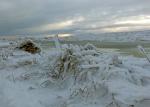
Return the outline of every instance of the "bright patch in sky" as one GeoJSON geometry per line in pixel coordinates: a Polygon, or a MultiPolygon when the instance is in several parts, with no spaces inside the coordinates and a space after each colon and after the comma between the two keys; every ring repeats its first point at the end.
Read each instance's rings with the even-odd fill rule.
{"type": "Polygon", "coordinates": [[[140,16],[136,16],[125,18],[115,22],[114,25],[114,27],[110,28],[109,27],[107,28],[102,29],[107,32],[114,32],[127,31],[140,30],[141,29],[145,30],[150,29],[150,16],[146,16],[142,15],[140,16]]]}
{"type": "Polygon", "coordinates": [[[42,32],[46,31],[55,30],[64,29],[68,27],[72,26],[77,23],[81,22],[85,20],[84,17],[79,17],[72,19],[63,21],[61,22],[52,23],[40,26],[34,27],[35,28],[24,29],[24,30],[32,32],[42,31],[42,32]]]}
{"type": "Polygon", "coordinates": [[[135,17],[130,17],[126,19],[124,19],[120,21],[113,23],[116,24],[139,24],[150,25],[150,16],[133,16],[135,17]]]}
{"type": "Polygon", "coordinates": [[[84,18],[83,17],[79,17],[77,18],[68,20],[60,22],[50,24],[42,26],[41,29],[46,30],[44,31],[50,30],[54,30],[61,29],[74,25],[76,23],[84,21],[84,18]]]}

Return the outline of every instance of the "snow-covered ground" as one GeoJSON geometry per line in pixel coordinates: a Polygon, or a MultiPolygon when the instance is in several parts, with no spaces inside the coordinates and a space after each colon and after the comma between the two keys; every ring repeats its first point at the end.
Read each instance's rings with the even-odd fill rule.
{"type": "Polygon", "coordinates": [[[10,45],[10,43],[11,42],[7,41],[0,40],[0,47],[6,47],[10,45]]]}
{"type": "Polygon", "coordinates": [[[54,48],[50,49],[42,49],[41,53],[37,54],[32,54],[19,50],[15,49],[15,45],[10,44],[6,47],[1,47],[0,50],[0,106],[3,107],[149,107],[150,103],[150,96],[149,92],[150,88],[150,62],[145,58],[138,58],[131,56],[124,56],[117,53],[111,52],[107,52],[103,50],[98,49],[92,45],[88,44],[84,46],[72,45],[63,45],[60,51],[54,48]]]}
{"type": "Polygon", "coordinates": [[[106,33],[85,33],[81,32],[83,33],[79,32],[79,33],[76,32],[72,34],[71,35],[70,37],[66,37],[66,40],[80,40],[78,41],[86,40],[90,40],[103,41],[107,41],[114,42],[112,41],[119,42],[128,42],[143,41],[150,41],[150,32],[149,30],[147,31],[140,31],[126,32],[122,32],[106,33]]]}

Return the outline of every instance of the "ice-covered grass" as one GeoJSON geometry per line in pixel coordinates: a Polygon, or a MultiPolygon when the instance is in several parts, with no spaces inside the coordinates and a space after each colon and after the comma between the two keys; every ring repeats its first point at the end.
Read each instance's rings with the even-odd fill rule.
{"type": "Polygon", "coordinates": [[[104,51],[99,49],[91,44],[88,44],[84,46],[69,44],[71,45],[61,45],[58,50],[54,48],[49,50],[41,50],[41,53],[37,54],[31,54],[20,50],[16,50],[14,47],[10,46],[6,48],[2,48],[0,52],[0,103],[2,107],[149,107],[150,103],[150,96],[149,92],[150,88],[150,64],[146,58],[138,58],[131,56],[123,56],[117,53],[104,51]]]}

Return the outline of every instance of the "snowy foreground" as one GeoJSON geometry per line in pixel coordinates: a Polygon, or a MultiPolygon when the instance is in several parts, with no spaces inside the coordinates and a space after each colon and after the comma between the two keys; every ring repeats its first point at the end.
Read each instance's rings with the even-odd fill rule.
{"type": "Polygon", "coordinates": [[[15,45],[11,46],[10,45],[6,48],[0,48],[0,107],[149,107],[150,103],[150,64],[147,59],[143,58],[137,58],[130,56],[124,56],[117,54],[111,53],[107,53],[99,50],[91,44],[88,44],[84,46],[63,45],[60,49],[42,50],[40,54],[32,54],[19,50],[15,49],[15,45]]]}

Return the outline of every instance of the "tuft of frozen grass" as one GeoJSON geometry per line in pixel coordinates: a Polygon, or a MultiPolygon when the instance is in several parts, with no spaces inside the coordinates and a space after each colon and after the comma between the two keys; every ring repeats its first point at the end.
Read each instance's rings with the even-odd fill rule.
{"type": "Polygon", "coordinates": [[[54,38],[55,46],[58,52],[62,51],[61,50],[61,46],[59,40],[58,35],[55,35],[54,38]]]}
{"type": "Polygon", "coordinates": [[[39,53],[41,52],[41,48],[40,50],[39,46],[37,46],[37,44],[31,40],[29,39],[27,40],[25,40],[18,44],[19,45],[15,48],[17,48],[21,50],[25,51],[32,54],[39,53]]]}
{"type": "Polygon", "coordinates": [[[59,55],[55,62],[53,66],[53,71],[54,69],[53,73],[56,77],[61,78],[59,77],[63,78],[65,77],[65,74],[66,76],[68,72],[75,73],[77,71],[79,62],[78,60],[79,60],[77,56],[74,54],[72,49],[65,49],[64,52],[61,53],[60,56],[59,55]]]}
{"type": "Polygon", "coordinates": [[[136,47],[138,48],[138,50],[145,56],[149,63],[150,63],[150,58],[147,54],[144,48],[140,45],[136,47]]]}

